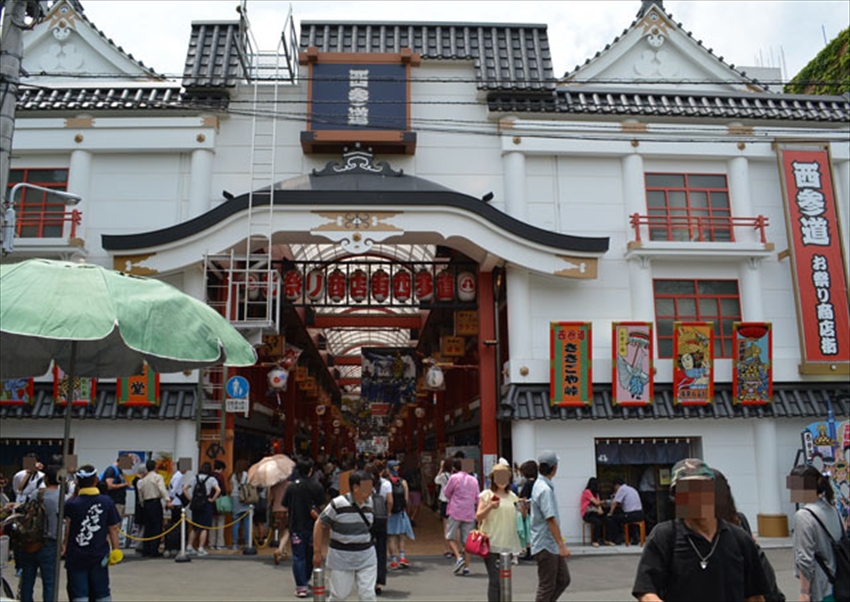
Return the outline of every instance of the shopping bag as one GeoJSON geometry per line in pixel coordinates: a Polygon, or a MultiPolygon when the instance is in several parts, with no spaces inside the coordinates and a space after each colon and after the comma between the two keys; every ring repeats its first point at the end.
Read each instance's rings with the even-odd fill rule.
{"type": "Polygon", "coordinates": [[[477,530],[473,530],[469,534],[465,543],[465,549],[468,553],[482,557],[485,557],[489,555],[490,549],[489,537],[482,532],[477,530]]]}
{"type": "Polygon", "coordinates": [[[231,496],[227,495],[222,495],[215,499],[216,510],[219,515],[227,514],[232,513],[233,509],[233,501],[231,496]]]}

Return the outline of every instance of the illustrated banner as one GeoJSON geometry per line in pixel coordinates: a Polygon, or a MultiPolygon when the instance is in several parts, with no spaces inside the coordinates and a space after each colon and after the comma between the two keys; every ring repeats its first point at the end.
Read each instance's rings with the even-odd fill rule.
{"type": "Polygon", "coordinates": [[[592,327],[590,322],[559,322],[550,324],[550,404],[561,406],[580,406],[590,404],[592,400],[592,346],[591,341],[592,327]]]}
{"type": "Polygon", "coordinates": [[[778,151],[785,198],[786,216],[799,327],[802,359],[800,369],[802,373],[850,374],[850,306],[848,299],[847,265],[842,250],[839,219],[834,195],[829,154],[825,148],[807,149],[780,147],[778,151]]]}
{"type": "MultiPolygon", "coordinates": [[[[95,402],[96,386],[96,379],[80,377],[75,377],[73,385],[72,405],[87,405],[95,402]]],[[[58,366],[54,365],[54,403],[57,405],[63,405],[67,404],[69,384],[69,378],[58,366]]]]}
{"type": "Polygon", "coordinates": [[[713,402],[713,384],[714,322],[674,322],[674,347],[675,357],[673,375],[674,403],[685,405],[704,405],[713,402]]]}
{"type": "Polygon", "coordinates": [[[812,423],[805,428],[802,433],[802,441],[806,462],[812,465],[821,473],[829,476],[837,507],[842,517],[846,520],[850,515],[850,468],[848,464],[850,452],[850,421],[838,422],[833,418],[825,422],[812,423]]]}
{"type": "Polygon", "coordinates": [[[386,403],[394,405],[416,403],[416,387],[418,368],[415,350],[408,348],[364,348],[361,351],[361,399],[365,404],[386,403]]]}
{"type": "Polygon", "coordinates": [[[21,378],[19,379],[10,379],[0,381],[0,406],[7,405],[11,405],[15,406],[32,404],[34,400],[34,380],[30,378],[21,378]]]}
{"type": "Polygon", "coordinates": [[[160,401],[159,375],[155,372],[145,363],[142,375],[136,375],[126,378],[121,378],[117,379],[116,389],[117,393],[117,401],[119,405],[144,407],[147,406],[157,406],[160,401]]]}
{"type": "Polygon", "coordinates": [[[770,403],[772,399],[772,328],[770,323],[755,323],[737,322],[733,324],[734,342],[733,377],[733,403],[747,405],[758,405],[770,403]]]}
{"type": "Polygon", "coordinates": [[[652,322],[614,322],[612,326],[613,371],[612,380],[613,403],[621,405],[645,405],[653,402],[653,347],[652,322]]]}

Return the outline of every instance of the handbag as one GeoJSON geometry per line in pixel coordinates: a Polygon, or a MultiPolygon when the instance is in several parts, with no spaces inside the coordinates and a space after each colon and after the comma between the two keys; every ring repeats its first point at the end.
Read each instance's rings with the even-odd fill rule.
{"type": "Polygon", "coordinates": [[[238,491],[238,497],[240,502],[247,505],[258,504],[259,500],[259,494],[256,486],[244,482],[244,483],[239,484],[238,491]]]}
{"type": "Polygon", "coordinates": [[[233,502],[232,497],[226,495],[222,495],[215,499],[216,510],[218,514],[228,514],[233,512],[233,502]]]}
{"type": "Polygon", "coordinates": [[[487,557],[490,552],[490,546],[489,537],[481,531],[477,530],[472,530],[469,534],[465,543],[465,550],[471,554],[482,557],[487,557]]]}

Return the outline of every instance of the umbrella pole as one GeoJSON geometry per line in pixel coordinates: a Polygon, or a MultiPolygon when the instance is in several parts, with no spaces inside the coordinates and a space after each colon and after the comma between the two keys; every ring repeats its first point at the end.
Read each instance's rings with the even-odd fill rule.
{"type": "MultiPolygon", "coordinates": [[[[61,565],[61,559],[64,537],[64,507],[65,499],[68,489],[68,480],[70,476],[67,469],[69,463],[68,460],[73,400],[74,380],[77,341],[71,341],[68,381],[68,390],[66,401],[64,420],[63,451],[63,467],[59,474],[62,475],[60,483],[56,537],[57,550],[54,568],[54,579],[53,602],[58,602],[60,589],[61,565]]],[[[54,399],[54,405],[59,400],[54,399]]]]}

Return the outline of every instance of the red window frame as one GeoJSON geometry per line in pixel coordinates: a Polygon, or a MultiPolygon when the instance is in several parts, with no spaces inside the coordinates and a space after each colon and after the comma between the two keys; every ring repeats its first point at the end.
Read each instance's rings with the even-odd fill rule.
{"type": "Polygon", "coordinates": [[[673,321],[709,321],[715,323],[715,358],[733,358],[734,340],[733,323],[742,319],[738,280],[680,279],[654,279],[653,284],[655,304],[657,345],[659,358],[673,358],[673,321]],[[673,313],[664,313],[660,302],[673,300],[673,313]],[[713,288],[727,288],[726,292],[709,292],[713,288]],[[737,311],[730,311],[733,300],[737,307],[737,311]],[[690,286],[691,292],[685,291],[690,286]]]}
{"type": "MultiPolygon", "coordinates": [[[[19,238],[58,238],[63,236],[66,219],[65,215],[67,208],[65,202],[57,197],[51,198],[48,193],[24,187],[16,196],[18,201],[16,205],[16,233],[19,238]]],[[[10,170],[9,189],[20,183],[26,183],[59,191],[67,191],[69,170],[65,168],[25,168],[10,170]],[[58,181],[54,175],[61,174],[64,172],[64,180],[58,181]],[[55,177],[45,177],[49,173],[55,177]]]]}
{"type": "Polygon", "coordinates": [[[645,185],[647,210],[650,221],[650,240],[675,241],[734,242],[734,232],[731,222],[731,210],[727,175],[717,173],[704,174],[648,172],[645,175],[645,185]],[[650,180],[653,176],[664,177],[680,177],[684,180],[682,186],[650,184],[650,180]],[[724,186],[711,186],[693,181],[702,178],[717,178],[723,178],[724,186]],[[664,195],[663,204],[651,202],[652,193],[660,193],[664,195]],[[684,195],[684,205],[671,200],[677,192],[684,195]],[[698,204],[699,195],[704,195],[704,204],[698,204]],[[725,194],[725,204],[720,196],[725,194]]]}

